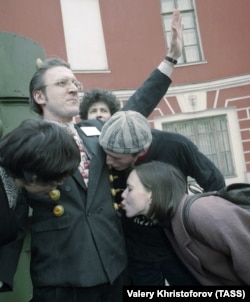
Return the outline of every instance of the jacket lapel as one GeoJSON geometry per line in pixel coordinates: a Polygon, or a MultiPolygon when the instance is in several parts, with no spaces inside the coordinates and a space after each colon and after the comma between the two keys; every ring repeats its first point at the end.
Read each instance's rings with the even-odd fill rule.
{"type": "Polygon", "coordinates": [[[83,179],[81,174],[80,173],[78,169],[77,168],[77,172],[76,170],[75,173],[71,176],[84,188],[82,189],[87,190],[87,187],[83,179]]]}
{"type": "MultiPolygon", "coordinates": [[[[83,142],[85,149],[85,150],[90,161],[89,168],[89,175],[88,188],[86,188],[86,186],[83,180],[81,178],[81,183],[85,190],[87,189],[88,192],[87,197],[87,203],[86,208],[87,208],[91,205],[91,201],[93,198],[98,188],[99,182],[99,180],[102,174],[103,169],[106,168],[105,157],[105,155],[102,149],[99,144],[99,141],[98,136],[89,136],[85,135],[83,131],[78,127],[76,126],[77,131],[83,142]]],[[[78,177],[77,178],[78,183],[81,177],[81,176],[78,171],[73,175],[78,177]]]]}

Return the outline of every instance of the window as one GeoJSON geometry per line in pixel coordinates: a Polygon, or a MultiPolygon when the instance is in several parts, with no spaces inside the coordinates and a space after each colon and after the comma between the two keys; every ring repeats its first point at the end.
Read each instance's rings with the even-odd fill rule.
{"type": "Polygon", "coordinates": [[[107,71],[108,67],[105,44],[103,32],[102,23],[99,5],[99,0],[61,0],[61,6],[64,30],[68,60],[68,61],[75,72],[88,71],[107,71]]]}
{"type": "Polygon", "coordinates": [[[177,122],[165,123],[163,125],[163,130],[167,131],[176,132],[181,134],[189,138],[192,142],[196,144],[200,151],[204,154],[218,167],[225,177],[231,176],[235,175],[235,170],[233,164],[232,155],[228,132],[227,121],[227,115],[220,115],[213,117],[196,119],[177,122]]]}
{"type": "Polygon", "coordinates": [[[182,22],[184,26],[183,33],[183,54],[178,60],[179,63],[190,63],[199,62],[202,60],[201,45],[198,33],[198,27],[196,18],[196,14],[193,0],[161,0],[161,9],[164,29],[166,42],[168,47],[170,39],[172,14],[174,9],[179,9],[181,13],[182,17],[182,22]]]}

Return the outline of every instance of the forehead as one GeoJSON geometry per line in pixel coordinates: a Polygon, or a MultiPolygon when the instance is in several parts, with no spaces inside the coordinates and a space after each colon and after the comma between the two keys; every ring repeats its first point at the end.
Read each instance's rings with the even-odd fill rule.
{"type": "Polygon", "coordinates": [[[115,159],[129,159],[133,158],[133,155],[131,154],[125,154],[115,153],[110,151],[106,149],[104,149],[105,153],[111,157],[115,159]]]}
{"type": "Polygon", "coordinates": [[[129,175],[127,180],[127,184],[136,190],[136,192],[142,192],[143,194],[148,192],[151,191],[147,189],[143,184],[136,171],[134,170],[132,170],[129,175]]]}
{"type": "Polygon", "coordinates": [[[59,79],[66,78],[71,78],[75,79],[75,77],[72,71],[66,67],[62,66],[57,66],[49,69],[45,72],[44,79],[49,82],[52,82],[59,79]]]}
{"type": "Polygon", "coordinates": [[[127,183],[132,184],[136,182],[140,182],[140,180],[135,170],[132,170],[129,175],[127,181],[127,183]]]}
{"type": "Polygon", "coordinates": [[[90,106],[90,109],[97,108],[102,108],[109,109],[108,105],[105,103],[101,101],[99,101],[95,103],[90,106]]]}

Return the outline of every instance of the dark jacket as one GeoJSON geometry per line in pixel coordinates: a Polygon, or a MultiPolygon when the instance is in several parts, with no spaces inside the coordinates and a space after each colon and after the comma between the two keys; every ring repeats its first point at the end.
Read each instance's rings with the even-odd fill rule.
{"type": "Polygon", "coordinates": [[[4,186],[1,177],[0,179],[0,247],[6,244],[11,241],[16,239],[17,233],[17,228],[15,216],[13,208],[10,208],[8,201],[8,200],[4,186]]]}
{"type": "MultiPolygon", "coordinates": [[[[120,220],[115,210],[114,210],[104,152],[100,146],[98,136],[86,136],[78,126],[75,127],[82,139],[90,159],[89,181],[87,190],[78,170],[73,176],[68,178],[63,185],[59,187],[62,196],[59,201],[51,201],[48,195],[38,196],[27,194],[18,202],[16,212],[18,219],[20,231],[19,239],[5,248],[0,250],[0,280],[7,284],[10,290],[13,286],[13,277],[15,272],[27,221],[28,211],[28,206],[32,206],[33,212],[31,222],[31,275],[34,286],[73,287],[89,287],[106,283],[112,283],[126,267],[126,253],[120,220]],[[57,218],[53,213],[53,209],[56,204],[64,206],[64,214],[57,218]]],[[[170,79],[157,70],[155,70],[141,88],[128,101],[123,110],[136,110],[147,116],[161,99],[171,83],[170,79]]],[[[86,121],[79,124],[83,126],[98,126],[99,121],[86,121]]]]}
{"type": "Polygon", "coordinates": [[[147,154],[139,160],[138,159],[136,165],[152,161],[162,161],[171,164],[180,170],[186,177],[190,176],[206,191],[210,191],[217,190],[225,186],[225,181],[222,174],[212,161],[208,159],[205,155],[198,150],[197,146],[184,136],[180,134],[152,129],[152,135],[153,139],[147,154]]]}
{"type": "MultiPolygon", "coordinates": [[[[31,275],[34,286],[58,286],[87,287],[105,283],[112,283],[124,269],[126,264],[126,258],[122,230],[119,217],[113,207],[113,201],[111,196],[107,169],[105,165],[105,156],[99,146],[97,137],[87,137],[77,128],[78,132],[83,141],[90,159],[90,170],[87,190],[79,171],[75,172],[73,176],[68,178],[62,186],[58,187],[61,193],[61,198],[56,201],[51,200],[48,194],[41,196],[26,193],[23,203],[19,201],[18,208],[27,200],[33,211],[31,221],[31,275]],[[58,217],[54,215],[53,210],[56,205],[61,205],[64,209],[63,215],[58,217]]],[[[84,125],[93,125],[93,122],[85,122],[84,125]]]]}

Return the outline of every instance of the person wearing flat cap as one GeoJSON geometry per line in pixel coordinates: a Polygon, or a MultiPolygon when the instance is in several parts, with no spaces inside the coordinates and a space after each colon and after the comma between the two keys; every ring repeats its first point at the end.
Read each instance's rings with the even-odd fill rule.
{"type": "MultiPolygon", "coordinates": [[[[120,194],[126,186],[126,177],[133,166],[153,161],[160,161],[173,165],[182,172],[187,180],[188,176],[192,177],[204,191],[210,191],[217,190],[225,186],[224,177],[217,167],[202,153],[198,149],[196,145],[183,135],[176,133],[152,129],[147,119],[139,113],[132,111],[121,111],[116,113],[104,124],[99,139],[100,144],[103,148],[106,154],[106,163],[112,172],[113,185],[117,193],[115,196],[116,202],[121,202],[120,194]]],[[[143,216],[138,216],[131,218],[122,215],[123,226],[128,254],[128,264],[129,282],[133,285],[165,285],[166,279],[169,285],[195,285],[199,284],[178,258],[166,237],[163,230],[156,221],[152,220],[143,216]]]]}
{"type": "MultiPolygon", "coordinates": [[[[144,153],[144,151],[148,149],[152,141],[152,135],[149,123],[145,117],[139,113],[134,111],[121,111],[113,115],[111,119],[103,126],[101,136],[100,134],[99,140],[101,145],[105,150],[120,154],[130,154],[139,156],[144,153]]],[[[114,168],[120,169],[121,167],[119,165],[115,165],[114,168]]],[[[109,158],[109,156],[106,157],[109,158]]]]}

